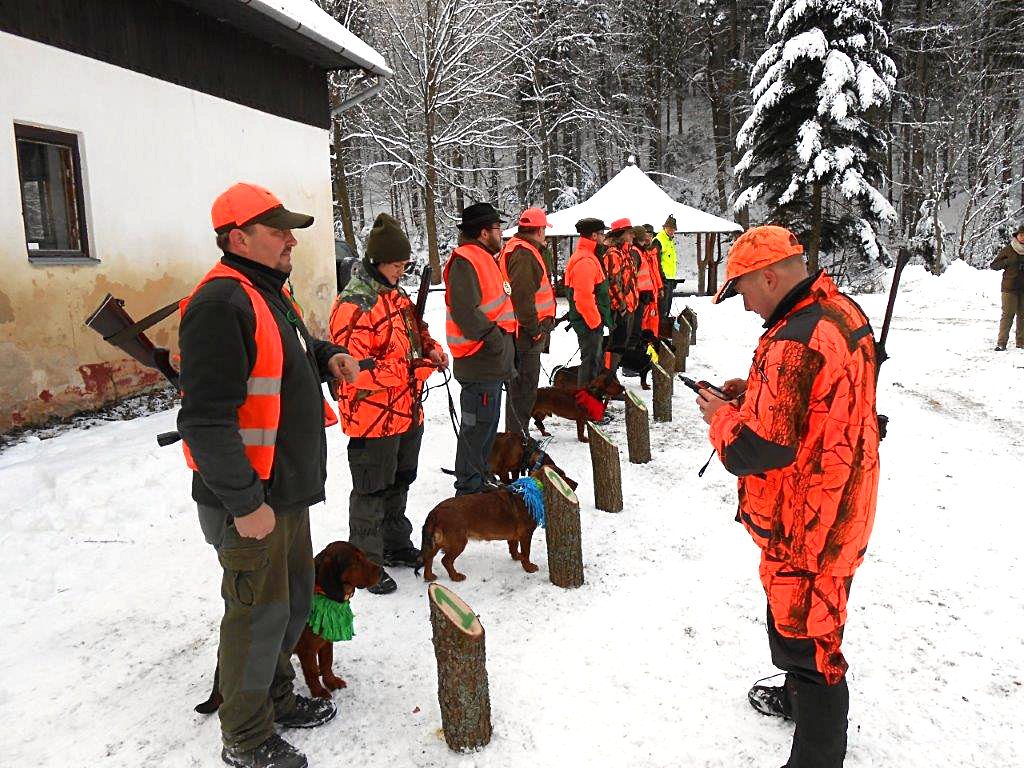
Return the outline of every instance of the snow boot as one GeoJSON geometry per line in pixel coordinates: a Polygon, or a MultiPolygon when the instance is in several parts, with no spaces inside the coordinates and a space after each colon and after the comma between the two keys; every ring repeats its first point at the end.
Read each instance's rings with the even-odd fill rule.
{"type": "Polygon", "coordinates": [[[336,705],[328,699],[310,698],[296,694],[295,699],[295,708],[288,714],[275,718],[275,723],[281,728],[295,728],[302,729],[315,728],[328,722],[334,718],[337,713],[336,705]]]}
{"type": "Polygon", "coordinates": [[[383,564],[387,566],[392,566],[416,568],[421,567],[421,555],[419,550],[414,547],[407,547],[402,549],[391,551],[385,551],[383,557],[383,564]]]}
{"type": "Polygon", "coordinates": [[[835,685],[828,686],[791,676],[793,683],[791,699],[796,726],[790,758],[785,768],[842,768],[846,756],[849,700],[848,686],[845,678],[835,685]]]}
{"type": "Polygon", "coordinates": [[[306,757],[294,747],[278,735],[274,734],[256,748],[249,750],[241,750],[224,746],[222,753],[222,759],[224,763],[235,768],[307,768],[308,764],[306,757]]]}
{"type": "Polygon", "coordinates": [[[394,593],[397,589],[397,584],[391,576],[381,567],[380,580],[376,585],[367,588],[367,592],[376,595],[384,595],[394,593]]]}
{"type": "Polygon", "coordinates": [[[785,684],[781,686],[772,686],[756,684],[748,691],[748,701],[753,708],[760,713],[767,716],[780,717],[786,720],[793,720],[793,709],[790,696],[792,687],[788,675],[785,684]]]}

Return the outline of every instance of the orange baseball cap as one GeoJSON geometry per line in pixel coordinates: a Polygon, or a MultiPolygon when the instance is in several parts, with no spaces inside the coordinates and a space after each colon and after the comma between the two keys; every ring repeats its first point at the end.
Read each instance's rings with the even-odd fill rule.
{"type": "Polygon", "coordinates": [[[713,299],[714,305],[737,294],[735,286],[738,277],[763,268],[792,256],[803,253],[804,249],[792,232],[784,227],[772,225],[766,225],[751,228],[742,234],[731,247],[728,254],[726,270],[726,281],[713,299]]]}
{"type": "Polygon", "coordinates": [[[521,213],[518,223],[519,227],[536,228],[550,228],[545,212],[541,209],[537,208],[528,208],[521,213]]]}
{"type": "Polygon", "coordinates": [[[610,232],[614,233],[618,231],[627,229],[632,227],[631,220],[628,218],[621,218],[612,222],[609,228],[610,232]]]}
{"type": "Polygon", "coordinates": [[[230,187],[216,198],[212,206],[211,216],[214,229],[218,234],[255,223],[259,223],[278,229],[296,229],[310,227],[315,219],[310,215],[297,213],[287,210],[275,195],[263,187],[249,183],[239,182],[230,187]]]}

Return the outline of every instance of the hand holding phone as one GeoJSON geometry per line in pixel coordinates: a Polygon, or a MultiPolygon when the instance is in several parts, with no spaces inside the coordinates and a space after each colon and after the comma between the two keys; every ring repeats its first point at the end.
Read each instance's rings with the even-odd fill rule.
{"type": "Polygon", "coordinates": [[[727,401],[731,399],[723,390],[703,380],[697,381],[683,374],[679,374],[679,378],[685,385],[698,394],[702,389],[707,390],[720,399],[727,401]]]}

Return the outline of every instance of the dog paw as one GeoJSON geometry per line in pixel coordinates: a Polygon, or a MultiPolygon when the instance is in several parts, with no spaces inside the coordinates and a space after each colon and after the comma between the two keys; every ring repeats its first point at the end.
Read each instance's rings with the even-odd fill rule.
{"type": "Polygon", "coordinates": [[[524,569],[527,573],[533,573],[539,570],[539,566],[530,562],[526,562],[522,564],[524,569]]]}
{"type": "Polygon", "coordinates": [[[452,581],[459,582],[466,580],[466,574],[456,573],[451,576],[452,581]]]}
{"type": "Polygon", "coordinates": [[[318,686],[315,688],[310,687],[310,693],[313,698],[324,699],[331,699],[332,697],[330,691],[322,687],[318,686]]]}
{"type": "Polygon", "coordinates": [[[584,437],[579,438],[579,442],[584,443],[588,443],[590,442],[588,437],[584,436],[584,437]]]}
{"type": "Polygon", "coordinates": [[[325,686],[332,691],[346,688],[347,684],[344,680],[332,675],[330,676],[324,676],[323,681],[325,686]]]}
{"type": "Polygon", "coordinates": [[[423,577],[425,582],[431,582],[436,581],[437,577],[435,574],[429,573],[431,574],[424,573],[423,577]]]}

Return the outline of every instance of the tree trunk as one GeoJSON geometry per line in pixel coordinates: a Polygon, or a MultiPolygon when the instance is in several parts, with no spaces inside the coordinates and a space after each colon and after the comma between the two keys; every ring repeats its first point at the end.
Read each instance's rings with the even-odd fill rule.
{"type": "Polygon", "coordinates": [[[656,364],[652,366],[653,386],[653,417],[655,422],[672,422],[673,374],[666,372],[660,365],[656,364]]]}
{"type": "Polygon", "coordinates": [[[434,118],[432,114],[428,114],[426,118],[426,161],[424,193],[425,222],[428,247],[428,259],[432,269],[431,284],[438,285],[443,281],[439,256],[436,216],[436,202],[435,198],[437,178],[433,141],[433,132],[434,118]]]}
{"type": "Polygon", "coordinates": [[[623,508],[623,500],[621,482],[621,471],[619,451],[598,426],[592,422],[588,422],[588,433],[592,466],[595,501],[595,508],[608,512],[621,512],[623,508]]]}
{"type": "Polygon", "coordinates": [[[339,209],[344,238],[349,245],[355,250],[356,244],[353,227],[351,205],[348,187],[347,178],[345,174],[344,147],[341,137],[341,126],[339,121],[334,122],[334,197],[339,209]]]}
{"type": "Polygon", "coordinates": [[[810,222],[811,228],[808,240],[807,258],[808,272],[812,274],[816,273],[819,267],[819,254],[822,231],[822,186],[820,180],[816,180],[813,185],[811,218],[810,222]]]}
{"type": "Polygon", "coordinates": [[[689,323],[691,330],[689,346],[697,345],[697,324],[698,324],[696,312],[687,304],[682,311],[681,314],[686,320],[689,323]]]}
{"type": "Polygon", "coordinates": [[[676,356],[673,347],[664,341],[659,341],[656,345],[656,351],[658,358],[658,364],[668,372],[674,372],[676,368],[676,356]]]}
{"type": "MultiPolygon", "coordinates": [[[[462,212],[465,207],[464,190],[465,184],[463,171],[457,171],[459,181],[455,186],[454,190],[455,198],[455,210],[462,212]]],[[[457,168],[461,169],[463,165],[463,157],[459,148],[455,147],[452,152],[452,165],[457,168]]]]}
{"type": "Polygon", "coordinates": [[[686,362],[689,352],[690,343],[693,331],[689,323],[684,315],[677,317],[679,328],[674,330],[672,342],[675,354],[675,369],[669,373],[672,374],[686,371],[686,362]]]}
{"type": "Polygon", "coordinates": [[[650,422],[648,410],[644,404],[632,391],[628,389],[625,400],[625,417],[627,432],[628,455],[630,463],[641,464],[651,462],[650,433],[650,422]]]}
{"type": "Polygon", "coordinates": [[[545,531],[547,544],[549,577],[551,583],[563,588],[575,588],[584,584],[584,573],[581,540],[581,525],[578,500],[575,494],[564,482],[559,474],[552,467],[544,467],[544,497],[546,521],[545,531]]]}
{"type": "Polygon", "coordinates": [[[706,290],[705,271],[706,267],[703,257],[701,235],[697,233],[696,238],[696,248],[697,278],[698,282],[697,293],[701,296],[706,295],[706,290]]]}
{"type": "Polygon", "coordinates": [[[449,748],[457,752],[465,752],[477,749],[489,743],[492,733],[488,681],[486,669],[485,636],[484,630],[478,618],[465,602],[444,586],[433,584],[428,587],[428,600],[438,674],[438,694],[444,735],[449,748]]]}

